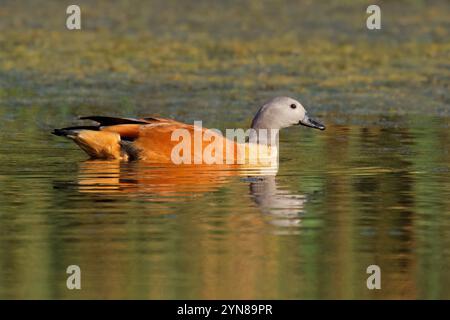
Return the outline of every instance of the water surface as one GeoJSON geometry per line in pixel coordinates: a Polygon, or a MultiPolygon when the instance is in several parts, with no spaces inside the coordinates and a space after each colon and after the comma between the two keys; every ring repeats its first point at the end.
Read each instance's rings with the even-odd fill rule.
{"type": "Polygon", "coordinates": [[[176,5],[163,1],[146,2],[108,1],[108,6],[79,1],[86,12],[84,31],[71,33],[64,29],[58,2],[6,1],[1,9],[0,64],[0,298],[73,298],[228,299],[450,298],[450,203],[449,6],[447,1],[411,1],[408,6],[383,2],[384,30],[369,34],[364,25],[365,1],[331,1],[326,5],[311,1],[248,1],[238,8],[236,3],[188,2],[176,5]],[[257,106],[267,98],[282,94],[298,97],[309,111],[328,126],[326,132],[296,127],[282,131],[280,146],[280,169],[277,177],[249,177],[232,170],[211,170],[108,161],[91,161],[71,142],[49,134],[52,128],[76,124],[78,115],[140,116],[158,114],[184,121],[203,120],[204,126],[221,129],[248,126],[257,106]],[[69,291],[66,287],[66,266],[74,264],[82,268],[82,291],[69,291]],[[374,263],[382,269],[382,290],[368,291],[366,268],[374,263]],[[271,19],[276,11],[283,21],[271,19]],[[36,13],[34,21],[28,17],[30,10],[36,13]]]}

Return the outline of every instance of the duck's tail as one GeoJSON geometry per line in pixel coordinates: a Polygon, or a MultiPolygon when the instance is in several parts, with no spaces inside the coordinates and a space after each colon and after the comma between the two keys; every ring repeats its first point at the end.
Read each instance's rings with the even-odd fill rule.
{"type": "Polygon", "coordinates": [[[122,159],[128,155],[122,151],[121,142],[121,138],[118,133],[106,131],[99,131],[98,127],[94,126],[79,126],[52,130],[52,134],[65,137],[72,140],[84,151],[92,158],[99,159],[122,159]]]}

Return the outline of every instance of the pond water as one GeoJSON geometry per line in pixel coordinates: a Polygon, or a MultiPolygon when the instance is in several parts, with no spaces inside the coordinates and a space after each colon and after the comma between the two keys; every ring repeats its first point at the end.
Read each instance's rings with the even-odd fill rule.
{"type": "Polygon", "coordinates": [[[7,1],[2,12],[15,13],[15,18],[1,19],[0,60],[0,298],[42,298],[239,299],[450,298],[450,78],[449,3],[435,0],[430,7],[417,0],[408,8],[386,3],[386,32],[372,36],[364,30],[364,2],[330,2],[329,8],[306,0],[303,5],[284,1],[280,11],[292,18],[303,11],[312,14],[294,30],[294,21],[287,19],[286,25],[268,22],[258,32],[253,28],[270,15],[279,2],[268,1],[265,8],[252,1],[245,7],[255,19],[236,16],[236,3],[209,5],[201,0],[197,7],[174,6],[155,0],[159,15],[143,3],[127,9],[126,1],[114,1],[110,9],[80,1],[90,17],[98,17],[97,23],[87,19],[86,30],[73,35],[57,27],[58,2],[38,6],[32,1],[20,5],[7,1]],[[283,129],[280,139],[280,170],[276,176],[251,177],[234,170],[206,170],[133,162],[91,161],[71,142],[49,134],[52,128],[76,124],[78,115],[142,116],[156,113],[190,123],[202,119],[205,127],[224,129],[248,126],[257,106],[267,98],[281,94],[292,95],[302,101],[309,112],[328,126],[323,132],[302,127],[283,129]],[[82,290],[66,289],[66,267],[77,264],[82,269],[82,290]],[[368,290],[366,267],[375,264],[382,268],[382,290],[368,290]],[[35,9],[41,18],[33,22],[27,19],[27,8],[35,9]],[[236,22],[224,31],[218,27],[220,21],[234,18],[236,22]],[[433,21],[407,33],[408,26],[433,21]],[[328,11],[330,20],[323,19],[319,10],[328,11]],[[199,18],[204,12],[211,12],[205,22],[199,18]],[[161,18],[170,26],[171,30],[161,27],[161,18]],[[142,31],[143,26],[155,26],[155,30],[142,31]]]}

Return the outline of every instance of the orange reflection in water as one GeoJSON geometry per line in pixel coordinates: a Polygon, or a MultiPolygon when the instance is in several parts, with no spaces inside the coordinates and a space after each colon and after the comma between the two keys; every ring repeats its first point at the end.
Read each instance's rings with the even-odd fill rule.
{"type": "MultiPolygon", "coordinates": [[[[187,195],[198,195],[217,190],[227,182],[230,177],[237,176],[261,176],[274,175],[276,172],[276,168],[270,167],[249,167],[233,165],[189,165],[157,164],[146,162],[141,162],[127,163],[113,160],[109,161],[95,160],[89,160],[80,164],[78,180],[78,187],[81,192],[94,193],[116,193],[120,192],[129,193],[140,193],[152,194],[156,196],[187,195]]],[[[169,200],[165,197],[164,201],[169,200]]]]}

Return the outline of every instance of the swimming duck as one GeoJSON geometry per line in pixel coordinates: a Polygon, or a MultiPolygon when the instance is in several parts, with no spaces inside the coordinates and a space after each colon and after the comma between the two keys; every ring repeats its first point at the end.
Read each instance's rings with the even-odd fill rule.
{"type": "MultiPolygon", "coordinates": [[[[156,117],[150,117],[138,119],[132,118],[122,118],[99,116],[87,116],[79,119],[95,121],[99,124],[92,126],[79,126],[55,129],[52,133],[58,136],[62,136],[72,140],[93,159],[145,160],[158,163],[173,163],[173,150],[179,144],[179,140],[173,138],[175,132],[186,132],[195,136],[195,132],[200,130],[201,134],[206,134],[206,129],[169,119],[156,117]]],[[[216,134],[213,141],[224,148],[216,152],[215,156],[221,159],[225,158],[225,154],[230,151],[236,156],[241,145],[248,152],[248,146],[252,144],[267,145],[267,140],[260,138],[259,132],[266,130],[275,131],[295,125],[300,125],[321,130],[325,129],[324,125],[310,118],[300,102],[290,97],[276,97],[265,103],[258,111],[253,119],[250,134],[250,143],[230,142],[224,135],[216,134]]],[[[193,144],[189,144],[190,152],[190,159],[202,159],[202,154],[207,145],[203,144],[200,148],[196,148],[193,144]]]]}

